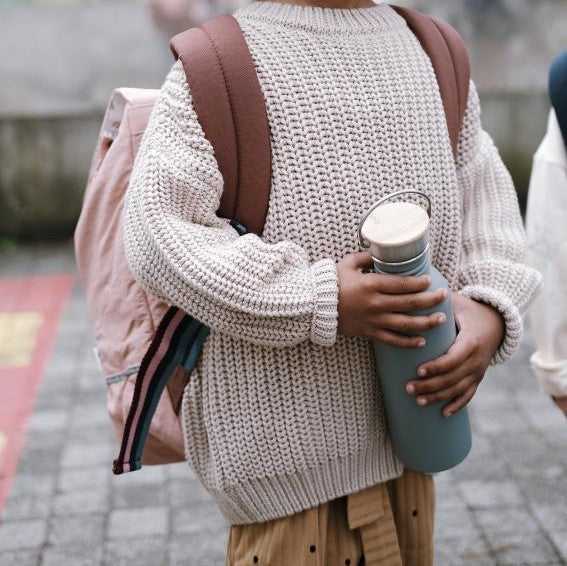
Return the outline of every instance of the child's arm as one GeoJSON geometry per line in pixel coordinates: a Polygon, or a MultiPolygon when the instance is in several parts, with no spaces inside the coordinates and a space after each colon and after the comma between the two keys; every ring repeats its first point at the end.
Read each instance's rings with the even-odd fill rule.
{"type": "Polygon", "coordinates": [[[462,217],[463,235],[461,257],[455,289],[462,295],[490,305],[500,312],[506,324],[504,340],[490,361],[491,365],[505,362],[514,353],[520,344],[523,327],[522,314],[539,291],[542,278],[539,272],[526,265],[526,236],[522,221],[516,191],[511,178],[491,138],[482,128],[478,95],[472,82],[467,112],[461,132],[457,165],[458,182],[462,195],[462,217]]]}
{"type": "Polygon", "coordinates": [[[451,414],[468,403],[473,396],[489,365],[503,362],[513,354],[521,340],[523,325],[521,314],[533,299],[540,288],[541,276],[537,271],[525,265],[526,239],[515,190],[511,179],[491,139],[481,126],[478,96],[472,83],[465,122],[461,130],[457,168],[458,181],[462,196],[462,248],[454,299],[455,311],[460,331],[454,344],[445,355],[422,366],[420,376],[428,379],[410,382],[408,390],[423,404],[442,400],[453,401],[443,409],[446,414],[451,414]]]}
{"type": "Polygon", "coordinates": [[[222,194],[223,182],[211,145],[204,135],[194,110],[181,62],[177,62],[172,68],[163,86],[138,152],[125,202],[124,221],[126,255],[133,274],[147,292],[183,309],[211,328],[257,344],[278,347],[291,346],[310,339],[316,344],[330,346],[336,341],[338,288],[335,260],[327,258],[311,263],[302,247],[288,240],[269,245],[254,234],[238,235],[236,230],[215,215],[222,194]]]}

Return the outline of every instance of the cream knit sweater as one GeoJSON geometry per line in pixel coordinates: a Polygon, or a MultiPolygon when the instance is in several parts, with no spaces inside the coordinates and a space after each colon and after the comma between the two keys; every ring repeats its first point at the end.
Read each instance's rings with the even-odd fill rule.
{"type": "Polygon", "coordinates": [[[481,129],[478,98],[473,84],[461,137],[457,168],[451,151],[442,104],[432,66],[403,19],[387,5],[358,9],[314,8],[255,1],[235,12],[253,56],[267,105],[272,141],[273,173],[268,215],[262,237],[251,234],[239,237],[234,229],[215,215],[223,185],[213,151],[198,122],[181,65],[176,63],[167,77],[139,150],[125,206],[125,242],[128,260],[135,276],[148,292],[185,309],[212,329],[184,395],[182,413],[188,461],[231,524],[264,521],[296,512],[399,475],[403,469],[390,447],[371,347],[366,340],[337,333],[337,261],[346,254],[359,251],[356,234],[359,217],[382,196],[405,187],[424,191],[433,199],[432,260],[456,291],[498,307],[506,322],[506,338],[492,363],[502,362],[515,351],[521,336],[523,311],[539,289],[540,275],[524,265],[525,238],[513,184],[489,136],[481,129]]]}

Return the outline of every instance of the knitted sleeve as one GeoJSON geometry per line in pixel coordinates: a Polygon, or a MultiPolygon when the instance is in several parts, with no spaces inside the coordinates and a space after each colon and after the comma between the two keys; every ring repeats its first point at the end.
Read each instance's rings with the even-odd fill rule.
{"type": "Polygon", "coordinates": [[[496,308],[505,320],[506,330],[503,342],[491,361],[491,365],[502,363],[512,355],[518,347],[522,336],[523,326],[522,314],[539,290],[541,283],[541,273],[525,265],[526,249],[526,238],[516,193],[512,180],[491,138],[483,129],[481,124],[479,99],[475,86],[472,82],[468,106],[460,135],[457,172],[462,201],[462,247],[456,285],[458,292],[472,299],[486,303],[496,308]]]}
{"type": "Polygon", "coordinates": [[[124,215],[124,236],[127,259],[136,279],[147,292],[183,309],[211,328],[260,345],[279,347],[293,346],[310,338],[317,345],[330,346],[336,341],[338,289],[335,261],[326,257],[310,264],[306,251],[295,242],[284,240],[270,245],[254,234],[239,235],[226,221],[216,216],[223,187],[223,181],[210,143],[205,137],[196,115],[182,65],[177,61],[168,74],[140,145],[125,200],[124,215]]]}

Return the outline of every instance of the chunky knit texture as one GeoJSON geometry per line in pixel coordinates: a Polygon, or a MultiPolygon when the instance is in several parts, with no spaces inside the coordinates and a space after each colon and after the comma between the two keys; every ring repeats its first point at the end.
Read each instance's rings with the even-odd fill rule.
{"type": "Polygon", "coordinates": [[[506,320],[506,339],[492,362],[502,362],[516,350],[522,331],[521,313],[539,288],[540,274],[524,265],[525,238],[513,184],[490,138],[481,128],[477,93],[472,87],[455,168],[440,96],[431,63],[403,20],[387,5],[352,10],[305,7],[255,1],[235,13],[250,47],[267,105],[272,141],[273,173],[268,215],[262,237],[251,234],[241,237],[216,214],[223,184],[212,149],[197,120],[181,65],[176,62],[167,78],[140,147],[127,196],[124,219],[127,258],[136,277],[147,291],[184,309],[212,328],[201,358],[185,391],[182,411],[188,461],[231,523],[258,522],[288,515],[399,475],[403,468],[391,451],[370,342],[337,333],[337,261],[346,254],[359,251],[356,235],[359,218],[379,197],[404,188],[420,189],[432,197],[432,260],[454,289],[499,308],[506,320]]]}

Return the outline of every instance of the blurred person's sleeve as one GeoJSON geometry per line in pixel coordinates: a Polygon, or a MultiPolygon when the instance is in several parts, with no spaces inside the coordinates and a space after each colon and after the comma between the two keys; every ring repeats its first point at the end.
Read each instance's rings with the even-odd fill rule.
{"type": "Polygon", "coordinates": [[[544,390],[554,397],[567,397],[567,156],[564,143],[553,109],[550,114],[547,134],[535,155],[530,183],[526,221],[528,238],[528,263],[544,274],[544,285],[542,293],[537,297],[530,311],[530,317],[536,349],[531,358],[531,364],[544,390]]]}
{"type": "Polygon", "coordinates": [[[139,149],[125,201],[124,221],[126,254],[133,274],[147,292],[183,309],[214,330],[261,345],[277,347],[293,346],[309,339],[317,345],[330,346],[336,341],[338,289],[335,261],[327,257],[311,263],[304,248],[288,239],[271,244],[252,233],[241,236],[227,222],[216,215],[223,188],[223,180],[210,143],[205,137],[194,110],[182,65],[178,60],[167,76],[139,149]]]}
{"type": "Polygon", "coordinates": [[[457,173],[459,186],[462,196],[462,246],[456,288],[460,294],[491,306],[501,313],[505,322],[505,338],[491,361],[491,365],[504,362],[516,351],[521,340],[523,329],[522,315],[541,287],[541,273],[526,265],[526,238],[513,181],[488,133],[483,130],[480,115],[480,104],[475,85],[472,81],[466,114],[460,134],[457,162],[457,173]]]}

